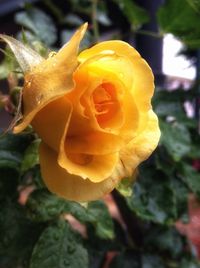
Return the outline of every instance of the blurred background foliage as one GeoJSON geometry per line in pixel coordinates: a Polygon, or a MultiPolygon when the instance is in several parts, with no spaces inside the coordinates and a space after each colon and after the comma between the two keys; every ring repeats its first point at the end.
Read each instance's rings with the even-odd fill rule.
{"type": "MultiPolygon", "coordinates": [[[[64,200],[48,192],[43,183],[41,177],[37,149],[40,141],[30,128],[17,136],[9,132],[1,136],[0,142],[0,268],[89,268],[195,268],[199,267],[197,241],[200,237],[200,227],[196,231],[194,240],[179,231],[191,221],[191,202],[188,210],[189,199],[198,207],[200,196],[200,158],[199,111],[200,99],[199,73],[200,25],[200,0],[168,0],[164,1],[126,0],[76,0],[62,1],[44,0],[42,1],[24,1],[24,5],[12,13],[13,27],[18,31],[16,37],[29,45],[45,57],[51,50],[55,51],[68,40],[75,29],[85,21],[89,21],[89,29],[81,45],[81,50],[100,41],[111,39],[122,39],[134,45],[146,59],[153,69],[155,75],[156,93],[153,102],[154,109],[159,117],[162,134],[159,146],[151,158],[140,166],[137,179],[133,186],[130,179],[125,179],[111,195],[102,200],[81,204],[64,200]],[[171,33],[184,43],[185,47],[182,53],[193,59],[197,72],[196,80],[186,89],[181,85],[170,91],[162,72],[162,38],[167,33],[171,33]],[[194,111],[193,116],[188,117],[187,102],[194,111]]],[[[2,47],[3,57],[0,67],[1,92],[0,97],[0,107],[12,116],[18,112],[16,108],[23,82],[21,71],[8,47],[2,47]]]]}

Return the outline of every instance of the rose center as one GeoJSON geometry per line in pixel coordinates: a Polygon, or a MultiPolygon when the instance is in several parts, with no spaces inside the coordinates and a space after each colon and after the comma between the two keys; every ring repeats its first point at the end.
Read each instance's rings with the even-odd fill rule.
{"type": "Polygon", "coordinates": [[[109,112],[109,108],[113,105],[114,105],[116,101],[115,90],[114,86],[110,85],[112,84],[104,83],[99,86],[93,91],[93,95],[92,96],[95,109],[95,114],[97,115],[101,115],[105,114],[109,112]]]}
{"type": "Polygon", "coordinates": [[[86,165],[90,163],[92,161],[93,157],[94,156],[82,153],[76,153],[78,154],[72,153],[68,153],[67,155],[70,160],[75,163],[79,165],[86,165]]]}

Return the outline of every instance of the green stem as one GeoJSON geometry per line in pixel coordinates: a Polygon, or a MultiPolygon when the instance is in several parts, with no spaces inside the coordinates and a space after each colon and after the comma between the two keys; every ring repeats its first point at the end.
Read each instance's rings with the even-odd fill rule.
{"type": "Polygon", "coordinates": [[[99,29],[97,19],[97,8],[98,0],[92,0],[92,22],[94,37],[94,42],[97,43],[99,39],[99,29]]]}
{"type": "Polygon", "coordinates": [[[153,32],[149,31],[141,30],[136,30],[135,33],[139,34],[146,35],[157,38],[163,38],[163,35],[160,33],[153,32]]]}
{"type": "Polygon", "coordinates": [[[119,194],[120,193],[116,190],[115,189],[112,193],[112,195],[117,206],[124,222],[125,222],[127,229],[130,246],[133,248],[141,248],[143,244],[143,235],[141,225],[138,218],[134,214],[134,213],[130,211],[125,200],[123,196],[119,194]]]}

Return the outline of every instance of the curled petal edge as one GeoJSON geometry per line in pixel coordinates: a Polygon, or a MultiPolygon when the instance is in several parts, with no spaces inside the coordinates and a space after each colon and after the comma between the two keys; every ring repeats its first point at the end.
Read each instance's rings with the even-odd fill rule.
{"type": "Polygon", "coordinates": [[[42,142],[40,146],[40,158],[41,170],[43,178],[48,189],[52,192],[66,199],[74,201],[83,202],[95,200],[100,198],[104,195],[110,192],[115,188],[119,181],[118,179],[114,178],[109,178],[101,182],[94,183],[87,179],[85,180],[78,176],[70,174],[64,169],[58,165],[57,160],[57,156],[56,152],[49,147],[44,143],[42,142]]]}

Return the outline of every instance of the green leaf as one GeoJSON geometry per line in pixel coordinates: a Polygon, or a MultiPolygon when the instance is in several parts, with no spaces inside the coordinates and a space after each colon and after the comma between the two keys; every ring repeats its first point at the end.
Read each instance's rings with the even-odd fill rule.
{"type": "Polygon", "coordinates": [[[190,134],[187,128],[182,124],[180,124],[176,122],[172,123],[168,123],[160,120],[160,126],[162,135],[161,136],[161,144],[163,144],[168,152],[172,157],[175,161],[180,161],[182,157],[186,156],[190,151],[191,147],[191,141],[190,134]]]}
{"type": "Polygon", "coordinates": [[[176,220],[177,216],[177,211],[176,211],[174,194],[170,180],[161,172],[155,170],[154,166],[143,166],[139,171],[139,177],[134,185],[133,194],[130,198],[126,198],[128,205],[131,210],[135,212],[138,217],[144,220],[151,221],[156,223],[165,224],[171,224],[176,220]]]}
{"type": "Polygon", "coordinates": [[[25,27],[29,30],[33,32],[39,39],[47,45],[49,46],[54,44],[56,40],[57,36],[56,35],[56,29],[54,24],[51,18],[46,14],[42,11],[36,8],[29,8],[25,11],[18,12],[15,16],[15,21],[19,24],[25,27]]]}
{"type": "Polygon", "coordinates": [[[34,245],[41,231],[41,226],[37,226],[26,220],[24,208],[15,202],[13,202],[7,198],[5,201],[1,201],[0,206],[1,206],[0,217],[0,267],[12,268],[15,267],[23,267],[28,264],[28,261],[34,245]]]}
{"type": "Polygon", "coordinates": [[[193,5],[194,7],[194,3],[191,5],[188,0],[167,0],[163,6],[160,9],[158,13],[158,20],[159,24],[164,32],[172,33],[179,38],[189,46],[193,47],[194,48],[198,48],[200,44],[200,30],[199,26],[200,20],[199,13],[191,6],[193,5]]]}
{"type": "Polygon", "coordinates": [[[95,229],[97,236],[103,239],[114,239],[114,228],[112,219],[110,215],[106,206],[103,201],[96,201],[90,202],[86,208],[79,204],[79,203],[67,201],[64,199],[58,197],[45,189],[38,189],[31,193],[29,197],[26,205],[29,217],[35,221],[43,222],[51,220],[57,218],[60,214],[65,213],[70,213],[81,222],[85,224],[91,224],[95,229]]]}
{"type": "Polygon", "coordinates": [[[185,268],[200,268],[200,264],[198,260],[190,258],[191,257],[183,257],[181,261],[180,262],[180,266],[178,267],[185,268]]]}
{"type": "Polygon", "coordinates": [[[4,167],[8,168],[12,168],[18,170],[20,169],[21,159],[22,158],[20,153],[16,152],[11,152],[3,150],[0,150],[0,168],[4,167]]]}
{"type": "Polygon", "coordinates": [[[26,204],[27,211],[30,218],[35,221],[43,222],[51,220],[57,217],[62,213],[65,211],[66,200],[59,198],[55,195],[49,192],[48,190],[44,189],[37,189],[30,194],[28,200],[26,204]]]}
{"type": "Polygon", "coordinates": [[[30,263],[30,268],[81,268],[88,268],[88,255],[86,250],[83,246],[79,235],[72,230],[67,222],[61,220],[46,228],[40,237],[37,243],[34,248],[30,263]]]}
{"type": "Polygon", "coordinates": [[[187,0],[187,1],[192,8],[197,12],[200,13],[200,1],[198,0],[187,0]]]}
{"type": "Polygon", "coordinates": [[[7,79],[8,75],[12,72],[13,72],[17,69],[18,65],[16,60],[10,48],[8,47],[6,47],[4,51],[1,52],[4,52],[4,58],[2,62],[1,60],[0,69],[0,80],[5,79],[7,79]]]}
{"type": "Polygon", "coordinates": [[[128,197],[132,195],[133,187],[132,188],[133,184],[133,178],[126,178],[122,179],[116,188],[120,193],[122,195],[125,197],[128,197]]]}
{"type": "Polygon", "coordinates": [[[17,192],[18,184],[19,174],[16,169],[5,168],[1,168],[0,171],[0,200],[3,199],[5,200],[7,197],[12,198],[14,197],[16,200],[18,197],[18,190],[17,192]]]}
{"type": "Polygon", "coordinates": [[[94,201],[89,203],[88,206],[87,210],[89,218],[89,220],[95,227],[97,236],[103,239],[113,239],[114,237],[114,227],[112,219],[104,202],[99,200],[100,201],[94,201]]]}
{"type": "Polygon", "coordinates": [[[16,135],[14,134],[8,133],[4,135],[1,135],[0,138],[0,150],[4,150],[13,152],[17,152],[21,154],[22,156],[29,143],[33,140],[33,136],[32,135],[24,134],[25,133],[16,135]]]}
{"type": "Polygon", "coordinates": [[[127,251],[125,252],[120,254],[113,258],[113,260],[111,262],[110,268],[141,268],[140,261],[141,263],[140,256],[139,252],[131,251],[127,251]]]}
{"type": "Polygon", "coordinates": [[[113,239],[114,237],[114,227],[112,219],[104,202],[99,200],[100,201],[95,201],[89,202],[87,208],[86,208],[75,202],[68,202],[65,207],[67,212],[70,213],[80,221],[80,222],[85,223],[90,223],[95,229],[97,237],[98,236],[103,239],[113,239]]]}
{"type": "Polygon", "coordinates": [[[144,245],[147,251],[153,251],[158,253],[159,254],[163,253],[172,256],[172,258],[176,258],[180,257],[183,253],[184,248],[186,241],[174,227],[169,228],[165,226],[154,225],[150,225],[147,232],[144,233],[145,237],[144,241],[144,245]]]}
{"type": "Polygon", "coordinates": [[[157,267],[161,268],[165,268],[167,266],[165,266],[163,261],[160,256],[156,255],[148,254],[143,254],[142,257],[142,264],[141,268],[153,268],[157,267]]]}
{"type": "Polygon", "coordinates": [[[177,114],[181,114],[183,113],[183,109],[181,104],[176,102],[168,102],[165,100],[161,100],[155,108],[155,112],[158,116],[162,117],[171,116],[177,116],[177,114]]]}
{"type": "Polygon", "coordinates": [[[20,170],[21,160],[22,162],[23,153],[30,140],[31,136],[20,135],[6,134],[0,137],[0,168],[9,168],[13,169],[20,170]]]}
{"type": "Polygon", "coordinates": [[[40,141],[40,139],[36,139],[29,145],[24,154],[24,157],[21,164],[21,172],[23,173],[30,169],[36,165],[39,164],[39,156],[38,152],[40,141]]]}
{"type": "Polygon", "coordinates": [[[112,261],[110,266],[108,267],[113,268],[156,268],[165,268],[164,264],[160,256],[156,255],[148,254],[141,254],[141,252],[137,251],[127,251],[125,252],[120,254],[115,257],[112,261]]]}
{"type": "Polygon", "coordinates": [[[200,199],[200,185],[199,172],[194,169],[193,167],[188,165],[189,164],[184,163],[184,164],[180,166],[179,170],[179,174],[180,178],[184,181],[191,191],[194,192],[200,199]]]}
{"type": "Polygon", "coordinates": [[[116,3],[122,12],[126,17],[129,22],[134,28],[138,28],[139,27],[143,24],[148,22],[149,20],[149,15],[146,10],[142,8],[133,1],[131,0],[122,0],[124,1],[118,0],[111,0],[116,3]]]}

